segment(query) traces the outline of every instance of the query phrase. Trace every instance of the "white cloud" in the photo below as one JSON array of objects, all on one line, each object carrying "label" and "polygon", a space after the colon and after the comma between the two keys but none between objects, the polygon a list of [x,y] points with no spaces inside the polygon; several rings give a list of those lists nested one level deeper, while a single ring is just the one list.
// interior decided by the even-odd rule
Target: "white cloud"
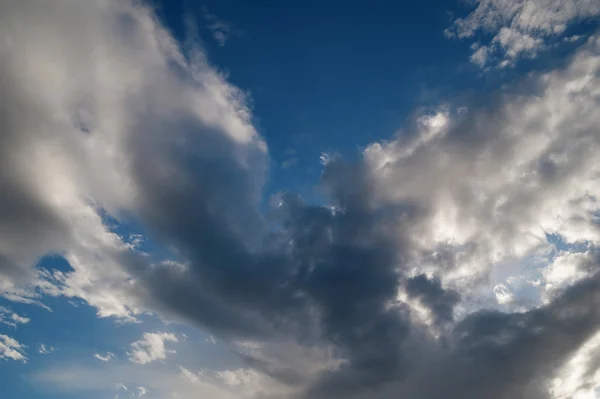
[{"label": "white cloud", "polygon": [[[253,127],[244,94],[209,67],[201,48],[183,56],[174,40],[146,8],[123,2],[14,2],[0,17],[0,64],[6,86],[0,109],[3,134],[0,144],[0,289],[7,298],[38,302],[38,292],[81,298],[96,308],[99,316],[134,321],[142,311],[153,310],[169,315],[174,308],[188,318],[213,316],[211,327],[218,331],[261,334],[264,330],[246,322],[246,313],[259,312],[264,303],[281,313],[304,299],[282,295],[282,308],[277,295],[264,300],[259,289],[230,306],[204,294],[214,289],[221,296],[233,296],[237,284],[221,277],[222,255],[231,247],[206,255],[214,241],[199,242],[195,222],[216,221],[208,235],[224,224],[223,234],[238,252],[257,247],[247,227],[263,223],[257,211],[266,164],[266,146]],[[454,108],[448,105],[417,119],[415,129],[407,129],[391,142],[371,144],[364,153],[371,192],[365,195],[366,208],[391,210],[400,215],[398,225],[377,225],[375,230],[390,228],[408,277],[421,273],[440,276],[442,289],[453,288],[465,297],[464,314],[493,302],[512,303],[519,295],[504,284],[513,273],[519,275],[528,259],[551,246],[545,235],[556,234],[566,247],[586,245],[593,251],[600,243],[597,219],[599,119],[596,105],[600,91],[600,46],[591,41],[566,68],[526,80],[537,88],[535,94],[507,94],[489,107]],[[310,386],[343,367],[346,353],[359,346],[363,356],[352,360],[366,364],[386,346],[349,345],[328,353],[323,331],[333,326],[312,313],[334,311],[350,296],[330,302],[327,298],[306,309],[308,338],[319,342],[315,349],[296,342],[256,342],[236,349],[256,367],[193,372],[183,368],[177,374],[161,363],[143,367],[98,363],[91,369],[47,370],[43,378],[75,390],[114,389],[116,381],[123,381],[119,388],[147,386],[147,396],[167,397],[177,391],[189,397],[236,398],[267,393],[279,398]],[[214,269],[204,270],[202,265],[168,262],[150,265],[147,256],[134,257],[137,245],[111,232],[111,215],[131,214],[152,226],[168,240],[181,224],[195,232],[187,247],[197,246]],[[501,47],[508,58],[535,53],[540,47],[538,32],[511,25],[495,27],[492,45]],[[174,353],[166,344],[179,341],[173,333],[148,333],[130,345],[129,360],[137,364],[148,364]],[[540,289],[550,283],[568,285],[580,278],[565,261],[572,256],[571,249],[553,258]],[[47,253],[63,253],[74,271],[50,273],[33,267]],[[1,336],[0,357],[25,361],[23,347],[10,337]],[[185,281],[178,286],[190,291],[155,289],[173,275]],[[173,199],[186,213],[162,213],[161,208]],[[355,326],[359,334],[373,326],[368,317]],[[418,378],[408,381],[406,391],[424,389]],[[210,281],[199,288],[189,268]],[[327,153],[320,158],[326,169],[336,165]],[[324,244],[326,255],[338,254],[328,246],[329,235]],[[409,331],[417,336],[431,323]],[[335,339],[351,327],[329,333]],[[95,354],[96,359],[108,362],[112,356]],[[474,59],[486,65],[488,53]],[[382,276],[368,274],[376,286]],[[197,301],[181,304],[180,299],[190,297]],[[423,341],[436,341],[423,332]],[[154,271],[159,278],[144,280]],[[298,297],[314,294],[297,290]],[[394,352],[383,360],[396,360]],[[324,296],[329,290],[315,287]],[[387,282],[397,275],[385,274]]]},{"label": "white cloud", "polygon": [[482,67],[487,66],[490,52],[495,52],[500,57],[497,61],[500,66],[506,66],[512,64],[519,57],[534,57],[554,39],[561,36],[570,25],[585,20],[590,20],[600,15],[600,3],[594,0],[477,0],[475,9],[466,18],[458,18],[445,33],[450,37],[467,38],[473,38],[478,32],[492,37],[488,47],[483,46],[475,51],[471,58],[472,62]]},{"label": "white cloud", "polygon": [[24,350],[24,346],[14,339],[4,334],[0,334],[0,359],[20,361],[25,363],[27,360]]},{"label": "white cloud", "polygon": [[551,293],[568,285],[570,285],[588,276],[594,272],[594,255],[592,251],[580,252],[561,251],[548,266],[543,269],[542,274],[545,284],[545,289]]},{"label": "white cloud", "polygon": [[212,335],[211,335],[207,338],[206,338],[205,342],[209,343],[214,345],[215,344],[217,343],[215,337]]},{"label": "white cloud", "polygon": [[[39,370],[28,376],[37,386],[41,387],[48,393],[78,395],[92,394],[94,397],[104,393],[103,397],[110,397],[116,393],[121,398],[142,397],[146,399],[162,399],[169,398],[192,399],[202,399],[206,398],[217,399],[251,399],[253,392],[244,391],[247,386],[230,387],[221,380],[215,377],[213,373],[193,372],[183,367],[142,367],[129,363],[117,363],[109,367],[97,368],[84,364],[63,364]],[[275,399],[278,397],[265,396],[270,399]]]},{"label": "white cloud", "polygon": [[110,360],[115,358],[115,356],[113,353],[109,352],[108,351],[105,355],[101,355],[97,353],[95,354],[94,355],[95,358],[101,361],[106,362],[110,361]]},{"label": "white cloud", "polygon": [[598,351],[600,348],[600,332],[596,334],[573,355],[559,371],[551,384],[550,392],[553,399],[571,398],[576,399],[595,399],[600,388],[600,370],[595,369],[594,365],[590,370],[590,365],[598,361]]},{"label": "white cloud", "polygon": [[481,46],[471,55],[470,60],[475,64],[481,67],[483,67],[486,65],[488,56],[488,47],[486,46]]},{"label": "white cloud", "polygon": [[8,325],[12,327],[17,327],[18,324],[25,324],[29,323],[30,319],[26,317],[21,316],[9,309],[5,307],[0,306],[0,323]]},{"label": "white cloud", "polygon": [[493,291],[497,301],[499,304],[504,305],[514,302],[515,297],[513,292],[511,292],[509,288],[504,284],[500,283],[494,287]]},{"label": "white cloud", "polygon": [[165,344],[167,342],[179,342],[178,338],[173,333],[144,333],[142,339],[134,342],[131,345],[131,350],[128,354],[130,361],[137,364],[146,364],[158,360],[162,360],[166,359],[167,354],[172,354],[176,353],[175,350],[167,350]]},{"label": "white cloud", "polygon": [[[289,397],[293,394],[294,390],[275,380],[250,368],[242,368],[230,370],[214,371],[209,371],[203,370],[195,373],[179,365],[179,367],[182,379],[190,384],[194,387],[204,390],[211,391],[220,398],[254,398],[259,397],[276,398]],[[191,398],[197,397],[192,395]]]},{"label": "white cloud", "polygon": [[[201,48],[194,47],[184,56],[173,38],[147,7],[129,1],[76,2],[60,0],[51,4],[42,0],[4,4],[0,16],[0,36],[7,39],[0,43],[2,79],[10,84],[3,87],[4,99],[0,104],[3,134],[0,140],[1,169],[10,173],[0,173],[0,294],[10,300],[39,304],[40,293],[79,298],[96,308],[99,317],[115,317],[135,323],[138,314],[151,306],[145,290],[126,268],[130,255],[140,243],[135,237],[132,243],[112,232],[111,216],[126,212],[137,213],[143,180],[133,161],[146,158],[153,151],[154,177],[167,173],[179,173],[165,144],[175,148],[199,148],[197,156],[208,158],[222,156],[228,162],[246,170],[249,196],[258,196],[263,177],[266,147],[250,122],[250,111],[245,104],[245,95],[209,66]],[[33,268],[42,256],[50,253],[63,255],[74,271],[52,273]],[[178,137],[170,135],[170,128],[184,120],[196,124],[194,129],[179,129]],[[216,149],[220,138],[233,141],[234,151]],[[217,131],[214,151],[208,148],[208,136]],[[30,27],[25,34],[17,34],[23,25]]]},{"label": "white cloud", "polygon": [[46,355],[46,354],[50,354],[54,352],[55,352],[55,348],[51,346],[46,346],[45,344],[41,343],[38,346],[38,353]]},{"label": "white cloud", "polygon": [[[434,274],[441,273],[445,284],[465,294],[470,290],[478,290],[479,282],[486,282],[493,287],[504,282],[512,273],[523,274],[522,264],[531,256],[552,246],[547,239],[548,234],[558,236],[567,245],[589,245],[595,248],[600,244],[600,230],[597,217],[600,206],[596,195],[600,190],[600,166],[597,155],[600,150],[600,117],[595,105],[600,91],[600,44],[593,40],[583,48],[564,70],[538,75],[532,82],[539,90],[536,95],[506,94],[497,109],[471,109],[463,112],[443,110],[418,120],[416,131],[401,131],[396,141],[368,146],[365,155],[378,190],[379,204],[416,204],[420,215],[399,229],[403,237],[411,241],[412,255],[411,268]],[[556,260],[558,264],[547,271],[547,278],[571,283],[576,280],[571,272],[566,279],[561,261],[563,254]],[[509,300],[507,291],[498,286],[496,293],[500,302]]]}]

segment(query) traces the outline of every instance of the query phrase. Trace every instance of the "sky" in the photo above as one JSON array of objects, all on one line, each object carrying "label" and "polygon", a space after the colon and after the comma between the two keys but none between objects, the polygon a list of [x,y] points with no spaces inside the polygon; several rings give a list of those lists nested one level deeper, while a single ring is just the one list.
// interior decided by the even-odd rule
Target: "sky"
[{"label": "sky", "polygon": [[597,0],[350,1],[38,0],[0,2],[0,397],[26,399],[333,399],[480,399],[600,399],[600,4]]}]

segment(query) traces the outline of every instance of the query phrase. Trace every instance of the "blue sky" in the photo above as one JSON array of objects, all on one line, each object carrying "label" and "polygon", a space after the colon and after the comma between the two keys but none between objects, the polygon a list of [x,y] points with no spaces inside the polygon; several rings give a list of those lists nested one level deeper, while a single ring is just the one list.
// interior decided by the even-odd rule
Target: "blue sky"
[{"label": "blue sky", "polygon": [[590,399],[599,397],[598,348],[600,344],[600,251],[600,161],[600,41],[598,21],[600,3],[594,0],[502,0],[407,2],[377,1],[114,1],[32,0],[0,6],[0,161],[0,397],[32,399],[74,398],[293,399],[481,398]]},{"label": "blue sky", "polygon": [[[256,123],[269,145],[274,165],[272,171],[274,189],[308,190],[301,185],[313,185],[320,174],[317,161],[322,152],[338,152],[353,158],[361,148],[374,141],[388,138],[417,106],[427,106],[444,94],[448,96],[472,82],[478,70],[468,63],[469,48],[463,43],[447,40],[442,33],[459,7],[451,2],[406,5],[385,1],[370,3],[350,2],[342,7],[336,2],[288,2],[266,1],[253,4],[244,1],[204,3],[175,1],[161,6],[159,13],[178,37],[183,39],[188,33],[185,27],[186,16],[200,26],[198,33],[210,53],[210,60],[220,69],[226,72],[231,83],[250,91]],[[230,23],[232,32],[223,46],[212,38],[210,29],[201,27],[206,24],[203,9]],[[287,161],[298,162],[289,167],[280,167]],[[450,69],[453,73],[439,73]],[[282,179],[288,183],[277,184]]]}]

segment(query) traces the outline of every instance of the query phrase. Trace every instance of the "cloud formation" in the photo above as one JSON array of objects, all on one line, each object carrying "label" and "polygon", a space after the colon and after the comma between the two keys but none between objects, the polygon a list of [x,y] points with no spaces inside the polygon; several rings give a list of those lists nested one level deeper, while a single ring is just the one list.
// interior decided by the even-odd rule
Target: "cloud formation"
[{"label": "cloud formation", "polygon": [[[600,4],[594,0],[477,0],[475,9],[467,16],[463,18],[457,18],[445,32],[447,36],[460,39],[473,38],[476,34],[481,33],[486,36],[483,42],[474,43],[471,61],[483,68],[491,64],[497,64],[501,67],[511,65],[520,58],[533,58],[553,44],[558,39],[562,38],[567,30],[574,24],[583,21],[592,20],[600,15]],[[580,36],[572,35],[568,40],[578,40]]]},{"label": "cloud formation", "polygon": [[[173,333],[144,333],[142,339],[134,342],[131,345],[131,350],[128,355],[130,361],[137,364],[147,364],[157,360],[162,360],[166,359],[167,355],[177,353],[173,350],[167,350],[165,344],[168,342],[179,342],[178,338]],[[107,361],[106,358],[110,358],[108,354],[104,359],[96,355],[100,360]]]},{"label": "cloud formation", "polygon": [[[499,92],[487,102],[443,105],[433,112],[418,115],[390,141],[370,144],[356,163],[324,154],[321,186],[328,204],[311,204],[291,192],[275,195],[268,213],[260,212],[268,161],[267,146],[254,127],[244,93],[211,68],[201,46],[184,53],[150,9],[136,3],[59,1],[18,2],[3,6],[0,21],[0,62],[4,95],[0,102],[0,294],[11,300],[39,302],[41,294],[80,298],[97,309],[98,316],[136,322],[142,312],[151,312],[166,320],[197,325],[230,345],[245,367],[207,372],[179,368],[178,377],[209,397],[371,398],[414,397],[425,398],[556,398],[556,379],[574,381],[571,393],[593,387],[594,375],[593,343],[600,323],[598,270],[600,166],[597,155],[600,149],[600,38],[592,37],[562,69],[530,76]],[[546,25],[528,13],[540,4],[532,1],[501,9],[495,2],[480,2],[476,16],[454,25],[455,35],[469,37],[487,18],[503,49],[519,54],[534,51]],[[172,333],[148,333],[130,345],[129,360],[139,365],[165,359],[177,337]],[[139,239],[129,240],[115,232],[114,224],[138,224],[160,251],[141,252]],[[21,344],[1,334],[0,357],[25,361]],[[42,256],[61,255],[72,270],[48,270],[36,267]],[[520,36],[503,32],[490,11],[516,23]],[[577,8],[573,13],[546,21],[568,21],[589,15]],[[74,385],[93,379],[94,371],[83,370]],[[52,371],[46,377],[60,380],[63,374]],[[525,31],[533,40],[518,44]],[[94,355],[104,362],[111,356]],[[127,385],[140,386],[133,378]]]},{"label": "cloud formation", "polygon": [[0,323],[8,325],[16,328],[18,324],[25,324],[29,323],[30,319],[26,317],[21,316],[9,309],[5,307],[0,306]]},{"label": "cloud formation", "polygon": [[46,346],[45,344],[41,343],[38,346],[38,353],[45,355],[53,353],[56,349],[54,347],[50,346]]},{"label": "cloud formation", "polygon": [[20,361],[24,363],[28,361],[24,350],[24,346],[17,341],[15,339],[3,334],[0,334],[0,359]]},{"label": "cloud formation", "polygon": [[115,356],[113,353],[109,352],[108,351],[105,355],[101,355],[97,353],[95,354],[94,355],[95,358],[101,361],[106,362],[110,361],[110,360],[115,358]]},{"label": "cloud formation", "polygon": [[203,5],[202,10],[202,15],[206,22],[206,27],[211,33],[213,38],[221,47],[225,45],[229,37],[233,30],[230,22],[218,17],[214,14],[210,13],[207,7]]}]

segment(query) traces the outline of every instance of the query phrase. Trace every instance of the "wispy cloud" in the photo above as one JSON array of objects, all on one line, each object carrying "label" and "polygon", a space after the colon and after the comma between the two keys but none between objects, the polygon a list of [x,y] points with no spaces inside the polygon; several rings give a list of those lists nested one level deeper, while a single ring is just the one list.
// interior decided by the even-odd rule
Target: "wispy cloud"
[{"label": "wispy cloud", "polygon": [[56,351],[56,350],[54,347],[50,346],[46,346],[45,344],[41,343],[38,346],[38,353],[45,355],[50,354]]},{"label": "wispy cloud", "polygon": [[600,16],[600,2],[592,0],[481,0],[473,3],[477,6],[469,15],[463,18],[457,18],[445,32],[448,37],[464,39],[477,37],[487,43],[476,46],[470,60],[481,67],[494,66],[506,67],[514,64],[519,58],[535,58],[539,52],[545,50],[556,40],[562,38],[567,30],[572,24],[586,20],[591,20]]},{"label": "wispy cloud", "polygon": [[110,361],[112,359],[116,358],[114,354],[110,352],[105,353],[107,354],[102,355],[97,353],[95,354],[94,355],[95,358],[101,361],[106,362]]},{"label": "wispy cloud", "polygon": [[225,45],[230,35],[234,32],[233,26],[230,22],[218,17],[214,14],[210,13],[207,7],[203,5],[202,10],[202,15],[206,23],[206,27],[211,33],[214,40],[221,46]]},{"label": "wispy cloud", "polygon": [[[600,328],[599,188],[600,116],[597,105],[600,88],[600,43],[597,37],[587,41],[562,68],[530,75],[495,92],[492,101],[447,103],[413,116],[398,135],[370,145],[352,162],[324,153],[321,157],[323,202],[311,203],[292,193],[282,193],[266,221],[262,199],[269,164],[268,147],[255,127],[245,94],[210,66],[201,47],[185,54],[149,8],[124,2],[31,1],[3,3],[0,15],[1,63],[3,95],[0,101],[0,289],[6,298],[38,298],[40,294],[80,299],[96,309],[98,316],[133,321],[147,313],[201,327],[230,347],[243,364],[206,371],[186,365],[175,371],[172,363],[144,365],[183,355],[170,348],[180,340],[174,333],[147,333],[129,346],[128,361],[43,371],[46,380],[80,390],[120,389],[163,398],[181,389],[188,397],[231,398],[267,397],[378,399],[405,397],[436,399],[448,394],[465,399],[547,398],[556,378],[570,378],[569,366],[581,368],[568,395],[593,392],[595,335]],[[499,46],[504,61],[538,52],[546,24],[590,15],[588,10],[560,17],[526,18],[532,29],[513,20],[527,17],[526,6],[541,13],[539,2],[481,1],[472,22],[457,22],[450,34],[463,38],[490,24],[493,36],[485,46]],[[106,220],[128,214],[159,242],[157,251],[177,254],[178,261],[158,261],[140,252]],[[25,362],[24,345],[8,335],[0,335],[0,358]],[[72,268],[68,271],[36,269],[39,258],[49,253],[61,253]],[[216,23],[217,39],[224,43],[231,29]],[[473,59],[485,67],[491,59],[485,50]],[[96,360],[110,361],[114,354],[95,355]],[[528,303],[518,301],[525,293],[532,298]]]},{"label": "wispy cloud", "polygon": [[30,322],[29,318],[21,316],[9,309],[5,307],[0,306],[0,323],[2,323],[16,328],[20,324],[26,324]]}]

